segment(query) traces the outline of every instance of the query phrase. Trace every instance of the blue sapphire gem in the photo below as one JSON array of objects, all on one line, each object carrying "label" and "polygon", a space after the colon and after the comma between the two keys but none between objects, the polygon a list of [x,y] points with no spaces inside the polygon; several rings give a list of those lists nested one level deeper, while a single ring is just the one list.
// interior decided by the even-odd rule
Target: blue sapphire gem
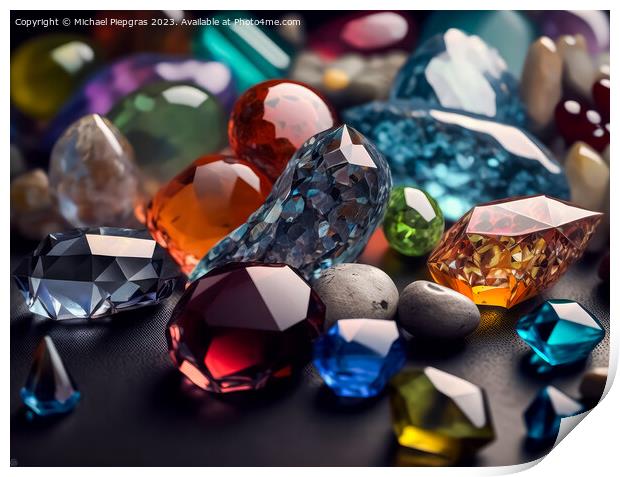
[{"label": "blue sapphire gem", "polygon": [[52,340],[49,336],[45,336],[38,346],[34,357],[34,361],[26,382],[20,393],[24,404],[39,416],[46,416],[70,412],[77,404],[80,398],[80,394],[76,389],[74,382],[65,367]]},{"label": "blue sapphire gem", "polygon": [[482,39],[474,35],[470,36],[457,29],[450,29],[429,39],[420,46],[401,69],[395,79],[391,93],[391,99],[407,99],[418,98],[428,101],[432,106],[454,109],[484,116],[509,124],[524,125],[526,117],[524,108],[520,98],[518,81],[509,71],[505,61],[494,48],[490,48]]},{"label": "blue sapphire gem", "polygon": [[531,313],[526,315],[519,320],[516,326],[517,333],[534,351],[543,360],[551,366],[564,365],[574,363],[586,359],[595,346],[603,339],[605,332],[601,324],[591,313],[578,303],[573,301],[556,299],[547,301]]},{"label": "blue sapphire gem", "polygon": [[344,120],[365,135],[385,156],[390,166],[395,185],[406,185],[419,187],[436,199],[447,220],[456,220],[477,204],[517,196],[545,194],[562,199],[569,199],[569,187],[564,171],[546,148],[530,135],[521,129],[468,114],[430,107],[420,100],[411,101],[374,102],[344,111]]},{"label": "blue sapphire gem", "polygon": [[358,132],[346,125],[327,130],[312,137],[297,150],[274,185],[264,204],[251,215],[246,222],[216,244],[198,264],[190,276],[190,280],[196,280],[213,269],[231,262],[285,263],[295,268],[306,278],[318,277],[323,270],[336,264],[356,261],[372,233],[383,218],[391,186],[390,170],[382,154]]},{"label": "blue sapphire gem", "polygon": [[524,418],[527,428],[527,436],[531,439],[539,441],[548,441],[556,439],[558,434],[562,418],[575,415],[585,411],[585,407],[551,385],[541,389],[524,414]]},{"label": "blue sapphire gem", "polygon": [[315,342],[314,353],[314,365],[325,382],[336,395],[345,397],[366,398],[374,396],[381,392],[390,378],[404,366],[406,358],[404,339],[400,336],[396,323],[390,320],[355,319],[337,321],[328,331]]}]

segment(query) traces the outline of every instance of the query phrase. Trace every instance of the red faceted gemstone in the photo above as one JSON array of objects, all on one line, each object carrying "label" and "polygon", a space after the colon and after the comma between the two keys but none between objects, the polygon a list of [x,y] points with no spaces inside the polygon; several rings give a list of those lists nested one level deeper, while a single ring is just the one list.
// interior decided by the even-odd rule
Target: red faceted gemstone
[{"label": "red faceted gemstone", "polygon": [[175,308],[167,329],[168,346],[172,358],[179,370],[194,384],[205,390],[221,393],[262,388],[272,381],[291,376],[294,370],[304,364],[310,356],[312,340],[320,334],[324,322],[325,308],[321,300],[306,281],[287,264],[234,263],[214,270],[190,285]]},{"label": "red faceted gemstone", "polygon": [[567,100],[559,102],[555,111],[556,126],[562,136],[569,145],[581,140],[600,152],[602,152],[610,143],[609,125],[604,119],[599,112],[593,109],[589,109],[581,102],[574,100]]},{"label": "red faceted gemstone", "polygon": [[610,115],[610,80],[607,78],[602,78],[597,81],[593,84],[592,91],[593,98],[598,111],[600,111],[603,117],[607,121],[609,121]]},{"label": "red faceted gemstone", "polygon": [[335,113],[320,94],[305,84],[287,80],[270,80],[254,86],[246,91],[236,102],[231,115],[228,128],[230,144],[237,156],[253,163],[261,169],[273,180],[279,176],[295,151],[307,140],[318,133],[330,128],[336,124]]}]

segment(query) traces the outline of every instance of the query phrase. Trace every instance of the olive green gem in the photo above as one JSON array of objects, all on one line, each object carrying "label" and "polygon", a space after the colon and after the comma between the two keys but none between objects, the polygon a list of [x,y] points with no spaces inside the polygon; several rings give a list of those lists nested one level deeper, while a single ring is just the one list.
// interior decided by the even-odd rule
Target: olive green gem
[{"label": "olive green gem", "polygon": [[412,187],[400,186],[392,189],[386,214],[384,219],[383,226],[386,237],[391,247],[401,253],[408,256],[421,256],[431,251],[439,241],[443,233],[445,224],[443,215],[436,201],[428,193]]}]

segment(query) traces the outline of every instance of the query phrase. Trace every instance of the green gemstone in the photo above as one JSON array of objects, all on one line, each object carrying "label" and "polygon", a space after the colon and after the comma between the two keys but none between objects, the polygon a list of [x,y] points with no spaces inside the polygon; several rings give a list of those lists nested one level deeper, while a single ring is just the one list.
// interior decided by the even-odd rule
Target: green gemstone
[{"label": "green gemstone", "polygon": [[391,247],[401,253],[408,256],[421,256],[431,251],[439,241],[443,233],[445,224],[443,215],[436,201],[424,191],[411,187],[400,186],[392,189],[388,206],[383,225],[386,237]]},{"label": "green gemstone", "polygon": [[107,116],[129,141],[134,148],[136,160],[142,171],[149,179],[160,185],[168,181],[196,159],[207,154],[220,151],[226,141],[226,122],[224,112],[215,97],[205,90],[187,83],[157,82],[149,85],[124,98],[116,104]]}]

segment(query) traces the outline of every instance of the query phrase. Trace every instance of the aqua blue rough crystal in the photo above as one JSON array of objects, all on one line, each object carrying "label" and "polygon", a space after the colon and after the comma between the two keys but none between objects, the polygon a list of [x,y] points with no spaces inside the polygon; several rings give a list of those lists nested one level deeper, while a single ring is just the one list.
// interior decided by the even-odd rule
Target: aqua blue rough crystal
[{"label": "aqua blue rough crystal", "polygon": [[605,332],[601,324],[591,313],[578,303],[570,300],[553,299],[545,302],[532,312],[524,316],[517,322],[516,329],[518,334],[534,351],[545,362],[552,366],[570,364],[586,359],[597,344],[604,338]]},{"label": "aqua blue rough crystal", "polygon": [[525,110],[520,99],[518,81],[509,71],[505,62],[496,50],[488,46],[482,39],[474,35],[470,36],[458,29],[449,29],[445,33],[434,36],[418,47],[396,76],[391,91],[390,99],[410,99],[417,98],[427,101],[431,106],[448,108],[481,115],[500,122],[518,125],[523,125],[526,119]]},{"label": "aqua blue rough crystal", "polygon": [[66,369],[62,360],[50,336],[45,336],[41,341],[36,349],[33,363],[25,385],[20,392],[24,404],[39,416],[48,416],[70,412],[76,406],[80,399],[80,394],[77,390],[72,378]]},{"label": "aqua blue rough crystal", "polygon": [[400,336],[396,323],[390,320],[364,319],[349,319],[338,321],[322,336],[315,342],[313,363],[325,383],[336,395],[344,397],[365,398],[376,396],[383,390],[389,379],[404,366],[406,359],[404,339]]},{"label": "aqua blue rough crystal", "polygon": [[189,278],[193,281],[215,268],[230,262],[244,262],[285,263],[295,268],[307,279],[318,277],[324,269],[336,264],[355,261],[362,251],[372,233],[382,220],[387,204],[391,183],[390,170],[385,159],[372,143],[351,127],[345,125],[322,132],[311,138],[297,150],[276,182],[264,204],[249,217],[247,221],[215,245],[197,265]]},{"label": "aqua blue rough crystal", "polygon": [[373,102],[346,110],[343,114],[344,120],[365,135],[385,156],[390,166],[395,185],[418,186],[436,199],[447,220],[456,220],[477,204],[510,197],[533,195],[543,193],[561,199],[569,199],[569,186],[563,169],[544,146],[526,132],[514,126],[502,124],[476,116],[439,108],[428,107],[423,101]]},{"label": "aqua blue rough crystal", "polygon": [[556,439],[559,431],[562,418],[568,417],[579,414],[585,411],[584,406],[552,386],[546,386],[538,392],[535,398],[526,410],[524,414],[524,419],[527,429],[527,436],[531,439],[539,441],[548,441]]}]

